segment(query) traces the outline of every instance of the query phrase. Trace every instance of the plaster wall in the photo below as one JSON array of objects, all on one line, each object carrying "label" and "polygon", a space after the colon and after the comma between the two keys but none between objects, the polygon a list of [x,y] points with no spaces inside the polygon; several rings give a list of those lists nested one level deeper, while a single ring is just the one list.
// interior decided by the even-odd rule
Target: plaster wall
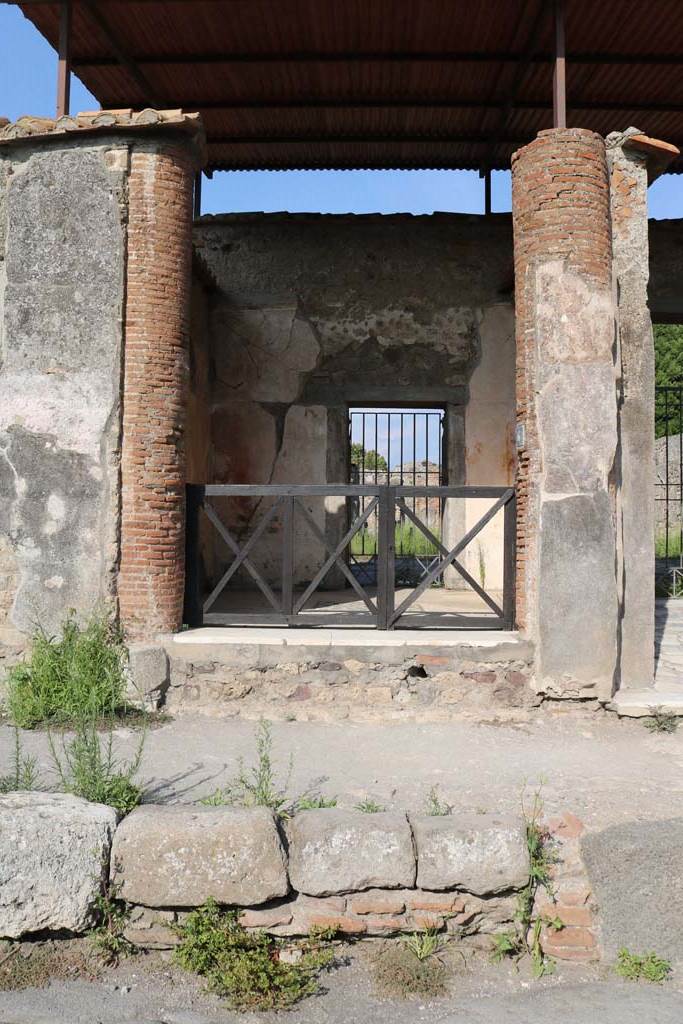
[{"label": "plaster wall", "polygon": [[9,642],[14,634],[28,634],[39,624],[49,632],[58,629],[68,608],[87,613],[113,598],[118,555],[120,407],[125,216],[124,212],[127,148],[115,145],[75,146],[67,141],[60,145],[30,144],[0,151],[0,632],[0,641]]}]

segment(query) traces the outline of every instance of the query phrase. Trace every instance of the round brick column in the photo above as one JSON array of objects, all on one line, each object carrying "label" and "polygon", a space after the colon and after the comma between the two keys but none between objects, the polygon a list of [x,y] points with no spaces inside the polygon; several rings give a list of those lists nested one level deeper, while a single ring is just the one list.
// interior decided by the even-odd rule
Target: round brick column
[{"label": "round brick column", "polygon": [[[517,365],[517,419],[524,429],[525,441],[519,453],[517,480],[518,504],[517,545],[517,621],[536,633],[540,565],[539,540],[541,509],[544,497],[555,501],[568,493],[595,494],[604,485],[572,480],[572,431],[577,431],[576,444],[585,446],[588,470],[595,464],[595,481],[602,481],[605,457],[591,450],[593,425],[583,426],[576,402],[577,380],[574,368],[581,367],[587,379],[604,382],[611,356],[609,340],[612,266],[608,177],[604,139],[591,131],[576,129],[555,129],[541,132],[534,141],[513,155],[512,166]],[[565,432],[564,437],[547,429],[547,409],[545,435],[539,436],[538,401],[544,389],[554,388],[557,417]],[[604,392],[590,393],[590,383],[585,396],[586,410],[592,402],[604,401]],[[586,311],[592,302],[596,303],[595,332]],[[594,364],[598,368],[593,378],[587,369]],[[571,571],[569,566],[557,566],[559,572]],[[569,467],[561,482],[563,463]],[[549,453],[555,461],[548,471]],[[604,426],[596,419],[596,432]]]},{"label": "round brick column", "polygon": [[184,582],[184,509],[185,463],[184,440],[188,359],[189,310],[191,282],[192,195],[195,160],[190,145],[161,144],[132,149],[130,162],[123,402],[121,556],[118,588],[121,622],[128,636],[133,637],[178,630],[182,621]]}]

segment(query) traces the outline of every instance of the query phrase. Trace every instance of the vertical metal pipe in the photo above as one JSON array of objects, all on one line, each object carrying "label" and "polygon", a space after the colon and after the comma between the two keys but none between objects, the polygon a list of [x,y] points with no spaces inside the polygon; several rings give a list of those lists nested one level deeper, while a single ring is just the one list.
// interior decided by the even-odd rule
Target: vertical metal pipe
[{"label": "vertical metal pipe", "polygon": [[63,0],[60,10],[58,56],[57,94],[56,113],[57,118],[69,114],[70,110],[71,45],[71,0]]},{"label": "vertical metal pipe", "polygon": [[565,0],[555,0],[554,12],[555,28],[554,36],[555,46],[553,78],[553,127],[558,128],[566,128],[567,123],[566,110],[566,56],[565,33]]},{"label": "vertical metal pipe", "polygon": [[484,178],[484,209],[485,215],[490,215],[492,211],[491,180],[491,171],[490,168],[485,171]]},{"label": "vertical metal pipe", "polygon": [[194,203],[193,214],[195,219],[198,219],[201,215],[202,183],[202,172],[198,171],[194,179]]}]

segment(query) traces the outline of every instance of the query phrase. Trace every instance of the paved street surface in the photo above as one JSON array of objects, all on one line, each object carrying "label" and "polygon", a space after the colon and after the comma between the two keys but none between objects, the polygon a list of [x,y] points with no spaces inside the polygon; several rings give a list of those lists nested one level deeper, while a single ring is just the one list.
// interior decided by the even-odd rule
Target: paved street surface
[{"label": "paved street surface", "polygon": [[[617,822],[683,817],[683,726],[673,735],[652,734],[637,720],[621,720],[608,712],[584,710],[557,703],[532,712],[526,723],[499,722],[493,714],[484,721],[461,720],[448,723],[360,723],[277,722],[273,724],[274,759],[279,778],[286,779],[290,754],[294,761],[289,793],[292,798],[312,786],[337,799],[340,807],[352,807],[366,796],[389,808],[423,810],[431,787],[437,786],[440,798],[458,808],[481,809],[498,813],[517,810],[522,788],[545,778],[544,793],[548,813],[570,809],[590,827],[600,829]],[[234,778],[240,757],[253,764],[255,721],[195,716],[182,716],[148,732],[142,770],[148,800],[193,802]],[[45,785],[55,786],[45,733],[23,733],[25,750],[38,756]],[[0,725],[0,775],[10,767],[14,739],[12,728]],[[116,754],[134,753],[138,733],[124,728],[117,730]]]},{"label": "paved street surface", "polygon": [[[652,1024],[680,1024],[683,1019],[683,995],[675,974],[673,980],[662,986],[626,983],[609,975],[608,970],[563,966],[550,979],[533,980],[523,965],[519,971],[504,965],[493,965],[480,955],[466,965],[455,955],[450,996],[435,1000],[380,1000],[375,990],[370,968],[371,946],[365,942],[357,952],[352,949],[350,962],[323,979],[327,991],[300,1004],[288,1014],[238,1014],[227,1009],[221,1001],[202,992],[201,985],[190,976],[154,958],[135,958],[111,973],[100,983],[73,982],[52,984],[48,989],[0,994],[0,1024],[208,1024],[420,1024]],[[153,966],[142,961],[153,960]]]}]

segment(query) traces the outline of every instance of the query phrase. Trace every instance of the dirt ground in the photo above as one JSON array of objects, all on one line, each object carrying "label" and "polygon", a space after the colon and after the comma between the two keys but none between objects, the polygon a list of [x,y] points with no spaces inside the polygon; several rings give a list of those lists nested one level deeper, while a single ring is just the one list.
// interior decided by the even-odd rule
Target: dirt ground
[{"label": "dirt ground", "polygon": [[[386,807],[421,811],[433,786],[442,800],[458,808],[506,811],[517,809],[523,787],[534,788],[542,779],[547,813],[568,809],[582,818],[588,827],[601,829],[615,822],[683,816],[683,726],[675,734],[652,734],[637,720],[619,719],[611,713],[557,703],[532,711],[525,722],[461,721],[446,723],[273,723],[273,756],[281,780],[286,780],[290,755],[294,764],[288,789],[291,799],[311,788],[337,798],[339,806],[350,807],[367,797]],[[253,763],[255,721],[184,715],[149,731],[141,772],[149,802],[193,802],[234,778],[240,758]],[[45,733],[23,733],[24,749],[38,756],[45,787],[55,786]],[[9,767],[14,732],[5,724],[0,727],[0,775]],[[119,728],[115,748],[121,756],[134,751],[139,733],[129,728]]]},{"label": "dirt ground", "polygon": [[[88,939],[69,942],[54,982],[35,988],[0,992],[0,1023],[5,1024],[147,1024],[267,1024],[290,1021],[294,1024],[382,1024],[390,1020],[395,1024],[522,1024],[624,1024],[679,1024],[683,1017],[683,988],[678,970],[666,985],[650,985],[622,982],[603,968],[561,966],[549,979],[534,980],[524,966],[492,965],[484,954],[468,954],[466,960],[454,951],[444,954],[450,977],[448,994],[435,1000],[381,998],[376,990],[373,969],[379,943],[368,941],[338,948],[339,965],[322,978],[322,993],[301,1003],[288,1013],[240,1014],[231,1011],[221,1000],[204,992],[200,981],[171,964],[169,953],[152,953],[131,957],[116,968],[89,968],[84,977],[65,979],[65,961],[72,961],[80,973],[88,955]],[[91,979],[88,970],[96,970],[97,976]]]}]

